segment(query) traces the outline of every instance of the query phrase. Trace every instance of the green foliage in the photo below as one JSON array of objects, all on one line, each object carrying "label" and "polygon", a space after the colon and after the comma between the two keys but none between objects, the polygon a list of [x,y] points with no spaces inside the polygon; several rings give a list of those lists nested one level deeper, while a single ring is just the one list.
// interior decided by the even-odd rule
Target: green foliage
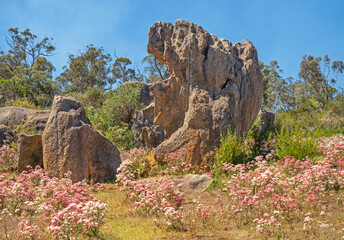
[{"label": "green foliage", "polygon": [[312,157],[318,154],[316,150],[317,146],[316,141],[307,130],[300,128],[297,124],[292,127],[288,128],[283,125],[279,132],[277,132],[274,140],[275,142],[275,149],[274,154],[281,160],[288,156],[294,156],[296,159],[301,160],[307,157]]},{"label": "green foliage", "polygon": [[28,108],[33,109],[43,109],[41,108],[36,106],[31,102],[30,102],[28,98],[23,97],[23,98],[10,99],[6,101],[3,105],[4,106],[12,106]]},{"label": "green foliage", "polygon": [[81,104],[84,108],[92,107],[97,108],[103,107],[102,106],[105,100],[106,95],[105,94],[105,90],[101,88],[95,87],[88,87],[84,93],[78,92],[73,92],[72,94]]},{"label": "green foliage", "polygon": [[255,155],[259,155],[264,144],[269,138],[269,136],[274,126],[272,126],[268,129],[267,127],[263,126],[263,123],[261,118],[261,114],[259,114],[250,129],[247,135],[246,140],[246,141],[250,143],[250,146],[251,150],[254,154]]},{"label": "green foliage", "polygon": [[228,130],[226,134],[221,134],[220,146],[215,149],[215,157],[214,178],[214,182],[213,187],[222,185],[221,176],[223,173],[223,164],[226,163],[234,163],[232,164],[244,163],[252,159],[252,153],[249,148],[248,144],[240,137]]},{"label": "green foliage", "polygon": [[144,70],[147,75],[148,73],[148,76],[146,78],[146,82],[150,83],[154,82],[161,81],[168,78],[171,74],[167,71],[166,66],[167,65],[163,64],[158,60],[151,54],[150,54],[143,58],[142,63],[147,65]]},{"label": "green foliage", "polygon": [[123,84],[118,89],[112,90],[107,93],[107,98],[104,103],[103,110],[103,115],[107,119],[109,119],[109,123],[113,126],[117,125],[124,126],[129,126],[133,115],[134,111],[142,108],[143,106],[139,101],[139,99],[142,87],[140,84],[133,85]]},{"label": "green foliage", "polygon": [[135,147],[134,142],[134,133],[132,130],[125,126],[121,127],[120,126],[116,126],[114,127],[110,127],[105,133],[106,137],[116,144],[117,147],[121,149],[131,149]]},{"label": "green foliage", "polygon": [[39,41],[37,36],[31,33],[29,29],[19,33],[18,28],[12,28],[8,30],[7,44],[9,48],[8,52],[0,51],[0,94],[5,96],[6,99],[14,100],[25,96],[28,100],[36,105],[45,106],[49,106],[52,102],[53,97],[57,90],[58,90],[57,85],[52,79],[52,72],[56,70],[51,63],[45,57],[53,55],[55,48],[52,44],[50,38],[45,38],[41,41]]},{"label": "green foliage", "polygon": [[333,61],[331,67],[331,61],[327,54],[324,58],[318,57],[314,57],[310,55],[305,55],[300,65],[300,69],[299,76],[303,81],[304,86],[306,86],[305,96],[306,95],[308,100],[309,99],[313,98],[319,103],[322,108],[332,99],[337,90],[333,87],[338,80],[339,74],[342,74],[344,69],[344,63],[341,61]]},{"label": "green foliage", "polygon": [[135,79],[135,71],[134,69],[129,67],[132,63],[129,58],[125,57],[118,57],[114,62],[112,71],[114,78],[120,82],[121,83],[127,82],[131,80]]},{"label": "green foliage", "polygon": [[108,83],[112,85],[114,82],[110,75],[111,69],[110,61],[112,60],[110,54],[104,53],[104,48],[97,48],[91,44],[86,47],[87,49],[85,53],[80,53],[77,57],[70,53],[69,58],[68,66],[64,66],[65,71],[56,79],[65,89],[66,92],[84,92],[90,87],[104,88]]},{"label": "green foliage", "polygon": [[304,104],[300,107],[291,111],[279,113],[276,114],[275,126],[279,129],[283,126],[289,128],[293,127],[297,125],[309,130],[310,134],[314,137],[330,136],[334,134],[343,132],[344,128],[344,102],[340,94],[332,100],[330,100],[321,111],[320,107],[320,103],[314,99],[310,99]]},{"label": "green foliage", "polygon": [[133,142],[134,138],[134,134],[130,129],[132,117],[135,110],[141,109],[143,106],[139,101],[142,85],[138,84],[132,85],[126,84],[122,84],[119,88],[110,91],[106,93],[105,98],[106,98],[103,104],[99,109],[94,106],[86,107],[87,114],[92,124],[95,128],[100,130],[104,132],[106,136],[114,142],[120,147],[124,147],[128,149],[134,147]]},{"label": "green foliage", "polygon": [[221,137],[219,149],[218,147],[215,152],[215,156],[216,162],[223,163],[231,163],[235,164],[239,163],[243,163],[250,159],[250,155],[248,150],[248,146],[245,144],[244,139],[240,137],[228,130],[226,134],[222,134]]}]

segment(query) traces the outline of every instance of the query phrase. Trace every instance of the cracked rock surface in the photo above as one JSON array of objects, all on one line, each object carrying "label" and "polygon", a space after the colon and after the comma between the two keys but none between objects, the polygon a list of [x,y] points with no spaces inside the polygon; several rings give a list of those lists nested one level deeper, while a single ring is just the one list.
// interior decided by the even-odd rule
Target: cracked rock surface
[{"label": "cracked rock surface", "polygon": [[228,128],[240,135],[245,135],[253,123],[260,109],[263,93],[263,87],[262,76],[259,68],[257,52],[251,41],[244,40],[240,43],[233,44],[228,40],[216,37],[193,23],[177,19],[174,26],[167,22],[158,22],[151,26],[149,32],[148,52],[152,54],[161,62],[167,65],[168,69],[172,74],[169,79],[154,84],[151,88],[155,100],[154,115],[154,125],[161,125],[166,132],[168,138],[156,148],[155,157],[157,161],[161,161],[166,153],[172,152],[184,147],[187,149],[187,160],[194,165],[199,165],[205,163],[214,156],[214,148],[219,142],[221,132],[225,132]]}]

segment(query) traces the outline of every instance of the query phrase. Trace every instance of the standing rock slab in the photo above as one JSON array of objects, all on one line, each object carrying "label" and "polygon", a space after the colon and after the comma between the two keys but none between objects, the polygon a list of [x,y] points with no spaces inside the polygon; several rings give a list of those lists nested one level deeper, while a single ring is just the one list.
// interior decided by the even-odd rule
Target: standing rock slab
[{"label": "standing rock slab", "polygon": [[200,165],[209,161],[213,156],[214,147],[218,145],[221,133],[230,129],[238,135],[246,135],[260,110],[263,92],[263,86],[262,77],[258,62],[257,51],[250,41],[246,40],[233,45],[230,41],[216,37],[193,23],[177,19],[174,26],[167,22],[158,22],[151,26],[149,32],[148,53],[153,54],[160,62],[164,63],[172,74],[169,79],[154,84],[151,88],[154,98],[154,124],[162,126],[169,138],[159,145],[155,151],[155,157],[157,161],[161,161],[167,153],[175,151],[183,147],[187,148],[187,160],[194,165]]},{"label": "standing rock slab", "polygon": [[120,157],[120,153],[116,146],[100,132],[92,128],[84,110],[81,106],[79,102],[72,97],[68,96],[67,97],[55,96],[49,118],[42,136],[43,154],[43,163],[45,171],[51,177],[62,177],[69,171],[73,172],[71,178],[75,182],[85,179],[92,179],[95,181],[108,181],[114,179],[118,168],[121,162]]},{"label": "standing rock slab", "polygon": [[18,138],[18,168],[19,172],[26,170],[28,165],[33,167],[33,168],[37,166],[37,165],[43,168],[43,158],[42,139],[42,135],[29,135],[22,133],[21,133]]}]

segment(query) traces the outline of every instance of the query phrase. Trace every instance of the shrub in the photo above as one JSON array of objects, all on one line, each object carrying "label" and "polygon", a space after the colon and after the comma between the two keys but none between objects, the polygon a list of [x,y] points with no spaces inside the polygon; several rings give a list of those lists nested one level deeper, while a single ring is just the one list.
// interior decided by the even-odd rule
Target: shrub
[{"label": "shrub", "polygon": [[276,133],[275,139],[275,149],[274,154],[281,160],[288,156],[292,156],[299,160],[301,160],[305,158],[314,156],[318,154],[316,150],[317,144],[315,139],[311,137],[309,131],[303,129],[296,125],[293,127],[289,128],[282,126],[281,130]]},{"label": "shrub", "polygon": [[135,147],[134,142],[134,133],[130,129],[132,117],[134,112],[139,109],[143,107],[143,106],[139,101],[140,94],[142,86],[138,85],[123,85],[118,88],[114,90],[109,91],[106,95],[106,99],[103,104],[102,108],[97,108],[93,106],[87,107],[86,110],[88,116],[93,126],[97,129],[103,131],[107,138],[114,142],[118,147],[123,148],[130,149]]},{"label": "shrub", "polygon": [[[100,202],[94,198],[90,192],[91,189],[98,189],[99,185],[93,184],[89,187],[85,181],[73,184],[68,174],[62,179],[47,177],[41,168],[37,167],[34,169],[29,168],[29,171],[23,171],[17,178],[11,179],[6,179],[5,175],[0,175],[0,211],[4,221],[0,220],[0,227],[4,228],[4,233],[7,235],[18,233],[13,225],[17,223],[21,235],[27,239],[40,239],[39,235],[43,233],[47,230],[56,239],[74,239],[82,235],[92,237],[98,235],[100,226],[104,223],[103,220],[108,208],[106,204]],[[10,228],[12,232],[8,232],[9,227],[7,222],[11,220],[12,225]],[[5,236],[9,239],[16,239],[13,235],[12,237]],[[3,236],[0,230],[0,238]],[[44,217],[44,221],[39,221]]]},{"label": "shrub", "polygon": [[105,136],[115,143],[117,147],[118,147],[121,149],[131,149],[135,147],[134,140],[134,133],[132,130],[125,126],[122,127],[118,126],[114,126],[116,127],[111,127],[105,132]]},{"label": "shrub", "polygon": [[130,124],[134,111],[143,107],[143,106],[139,101],[142,86],[138,85],[129,85],[125,84],[127,85],[122,85],[118,88],[114,90],[109,91],[107,94],[107,98],[104,103],[102,110],[102,115],[104,119],[107,123],[107,127],[112,126],[130,126]]},{"label": "shrub", "polygon": [[4,145],[0,147],[0,169],[4,169],[5,170],[9,169],[13,169],[16,167],[18,159],[17,158],[16,152],[14,148],[10,148],[8,145]]},{"label": "shrub", "polygon": [[223,163],[230,163],[235,164],[247,162],[253,156],[250,152],[249,146],[245,143],[243,139],[235,134],[228,130],[226,134],[222,134],[221,137],[220,144],[219,148],[215,148],[215,163],[213,175],[215,180],[212,186],[221,186],[222,184],[221,176],[223,173]]},{"label": "shrub", "polygon": [[216,162],[221,163],[233,163],[233,164],[246,162],[251,157],[249,153],[249,150],[247,145],[245,145],[243,138],[242,138],[228,130],[226,134],[222,135],[221,134],[220,146],[215,151],[215,158]]},{"label": "shrub", "polygon": [[15,100],[11,99],[6,101],[4,104],[6,106],[12,106],[28,108],[33,109],[41,109],[38,107],[30,101],[29,100],[29,99],[24,97],[22,98],[16,98]]},{"label": "shrub", "polygon": [[177,151],[166,154],[162,162],[161,168],[163,169],[163,173],[165,174],[174,175],[182,175],[188,173],[195,173],[191,164],[186,162],[186,152],[187,154],[186,148],[182,148],[178,150]]},{"label": "shrub", "polygon": [[103,103],[105,100],[105,93],[104,89],[96,87],[88,87],[84,93],[77,92],[73,92],[73,96],[79,101],[84,108],[86,108],[92,106],[96,108],[98,108],[102,107]]}]

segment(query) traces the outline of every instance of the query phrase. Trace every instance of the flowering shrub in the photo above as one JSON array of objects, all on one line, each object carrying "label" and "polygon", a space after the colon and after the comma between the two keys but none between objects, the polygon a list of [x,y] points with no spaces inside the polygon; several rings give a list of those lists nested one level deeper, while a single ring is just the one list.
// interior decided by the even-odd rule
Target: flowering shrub
[{"label": "flowering shrub", "polygon": [[136,168],[133,161],[129,159],[128,159],[124,161],[123,161],[120,166],[117,170],[116,181],[120,185],[126,187],[130,187],[134,181],[138,178],[140,174],[140,170]]},{"label": "flowering shrub", "polygon": [[[46,229],[57,239],[74,239],[80,235],[94,236],[98,234],[99,228],[103,223],[103,219],[107,211],[107,205],[96,200],[90,193],[92,189],[96,190],[104,185],[94,184],[89,187],[86,181],[75,183],[73,185],[68,173],[65,178],[60,179],[47,177],[41,168],[37,167],[23,172],[15,179],[6,179],[4,175],[0,175],[0,209],[3,213],[2,216],[8,215],[17,220],[19,232],[24,238],[33,239],[40,239],[40,233]],[[7,236],[7,225],[4,220],[1,224],[5,230]],[[38,225],[34,224],[42,217],[46,220]]]},{"label": "flowering shrub", "polygon": [[153,214],[159,215],[163,217],[162,223],[156,222],[156,224],[164,227],[176,229],[181,229],[182,225],[183,213],[179,209],[183,202],[186,194],[182,192],[183,184],[175,185],[173,181],[165,178],[161,178],[155,181],[143,180],[135,181],[138,173],[133,168],[133,161],[127,160],[122,163],[117,172],[117,181],[119,185],[123,186],[122,190],[126,193],[127,197],[134,202],[134,208],[128,210],[134,214],[142,214],[144,215]]},{"label": "flowering shrub", "polygon": [[[225,188],[230,198],[230,210],[234,213],[231,215],[239,220],[252,220],[257,223],[257,232],[270,231],[276,231],[284,219],[290,219],[291,214],[295,220],[301,217],[303,209],[307,209],[314,213],[321,212],[321,204],[327,202],[336,201],[340,190],[342,190],[344,185],[344,177],[343,165],[337,168],[332,165],[329,157],[315,164],[308,157],[303,161],[297,160],[293,157],[288,156],[283,160],[273,164],[269,165],[261,155],[255,161],[248,164],[236,165],[230,164],[224,164],[223,169],[230,173],[231,177],[230,181],[226,183]],[[308,218],[306,226],[308,224],[310,220]]]},{"label": "flowering shrub", "polygon": [[162,160],[164,170],[163,171],[164,174],[176,175],[194,172],[191,164],[186,163],[185,158],[186,160],[186,150],[187,149],[183,148],[179,150],[178,151],[169,153],[165,155],[163,161]]},{"label": "flowering shrub", "polygon": [[145,148],[141,147],[139,148],[134,148],[130,150],[130,154],[131,154],[136,158],[142,158],[148,155],[149,153],[149,151]]},{"label": "flowering shrub", "polygon": [[18,161],[15,149],[11,148],[7,145],[4,145],[0,147],[0,168],[7,168],[7,169],[12,167],[12,168],[16,166]]}]

